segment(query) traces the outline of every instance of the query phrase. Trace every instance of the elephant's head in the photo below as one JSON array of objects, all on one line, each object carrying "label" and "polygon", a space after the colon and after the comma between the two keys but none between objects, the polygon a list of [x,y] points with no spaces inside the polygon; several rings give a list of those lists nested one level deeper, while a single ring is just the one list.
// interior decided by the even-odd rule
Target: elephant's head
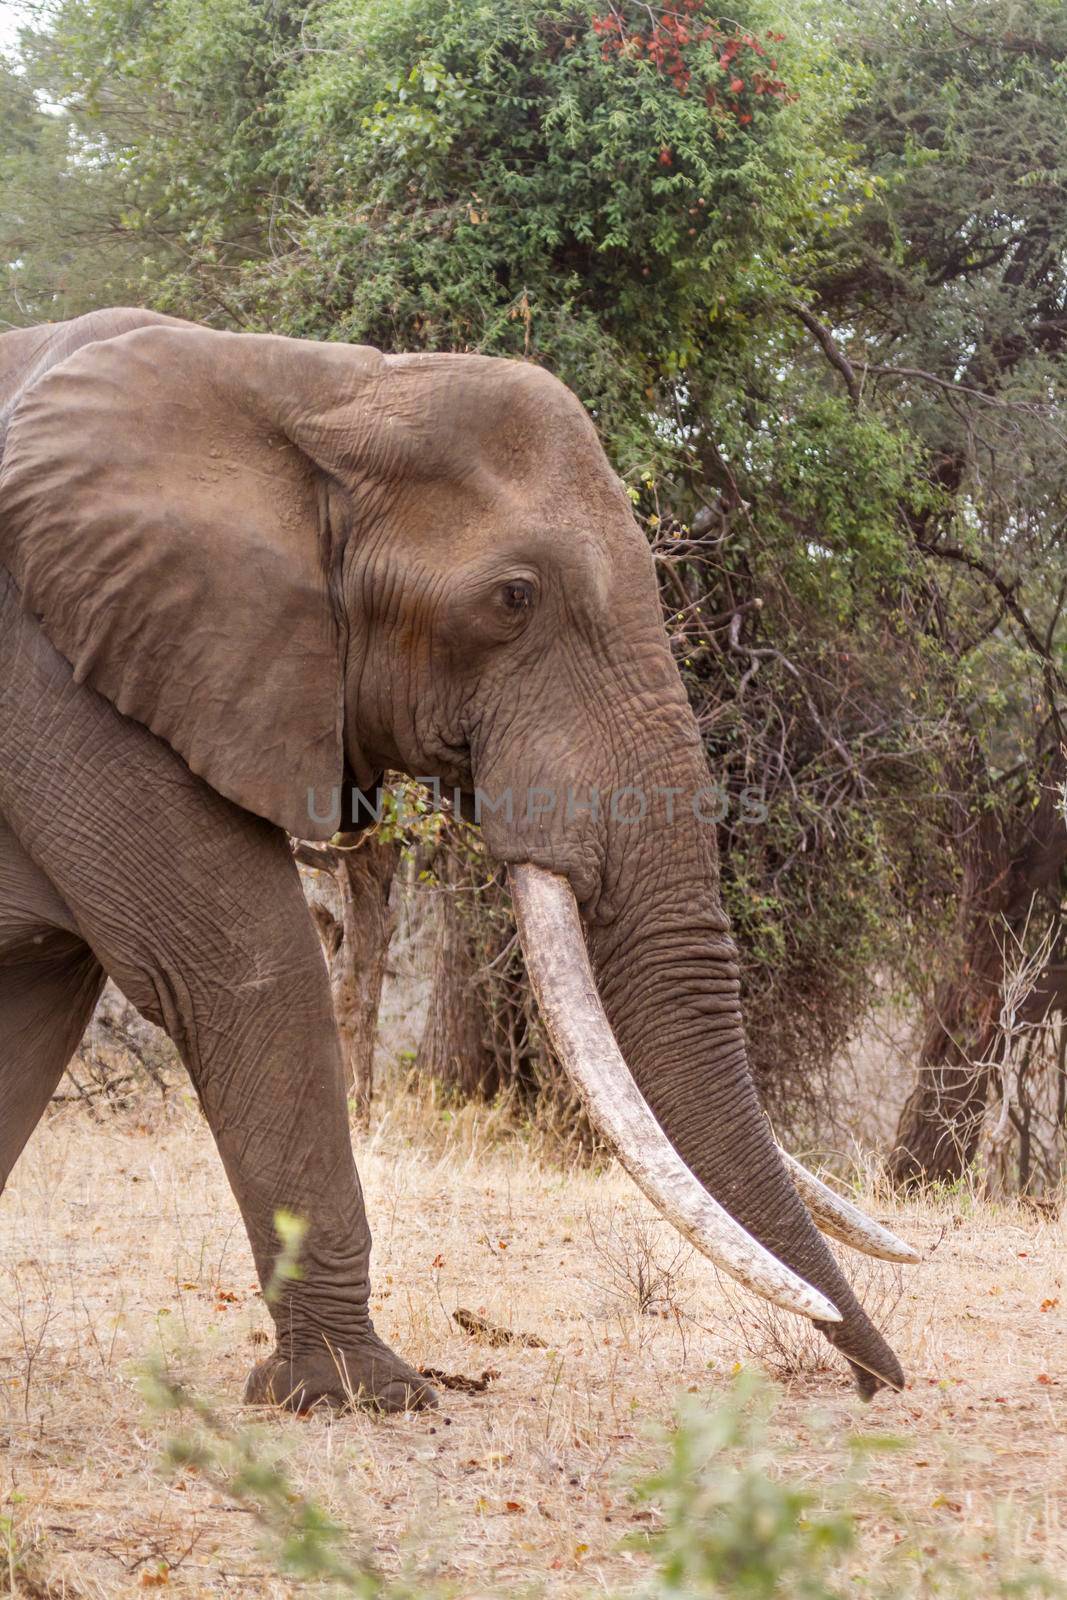
[{"label": "elephant's head", "polygon": [[29,389],[11,421],[0,488],[0,556],[76,674],[163,738],[219,793],[300,836],[323,836],[339,825],[329,801],[348,775],[365,787],[387,766],[460,787],[479,810],[491,852],[510,865],[528,966],[559,1053],[625,1165],[664,1212],[719,1264],[766,1296],[815,1318],[852,1363],[862,1390],[903,1382],[895,1356],[863,1313],[815,1226],[892,1259],[915,1259],[909,1250],[781,1156],[757,1101],[745,1056],[736,959],[720,904],[705,755],[663,629],[651,556],[581,404],[534,365],[465,356],[384,357],[371,349],[211,331],[150,318],[147,325],[82,347]]}]

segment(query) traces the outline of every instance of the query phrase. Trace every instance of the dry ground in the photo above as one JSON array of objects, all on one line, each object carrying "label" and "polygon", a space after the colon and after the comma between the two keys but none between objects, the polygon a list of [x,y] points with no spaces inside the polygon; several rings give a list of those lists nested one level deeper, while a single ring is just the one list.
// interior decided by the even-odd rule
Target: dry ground
[{"label": "dry ground", "polygon": [[[754,1362],[748,1300],[731,1302],[700,1259],[683,1260],[646,1314],[637,1313],[630,1283],[650,1256],[668,1268],[675,1251],[619,1173],[561,1172],[500,1141],[486,1112],[449,1116],[399,1099],[358,1148],[376,1239],[376,1322],[408,1357],[456,1372],[500,1371],[488,1394],[450,1394],[438,1414],[413,1419],[257,1417],[256,1424],[299,1488],[317,1497],[391,1570],[413,1560],[465,1597],[506,1595],[540,1584],[548,1596],[634,1593],[650,1571],[647,1557],[620,1544],[640,1522],[625,1485],[663,1455],[649,1428],[669,1420],[678,1391],[721,1397],[737,1364]],[[188,1595],[282,1596],[293,1591],[263,1560],[254,1519],[192,1471],[166,1482],[157,1463],[173,1421],[148,1411],[136,1385],[139,1367],[160,1345],[190,1384],[238,1421],[241,1384],[269,1326],[239,1221],[207,1131],[189,1100],[152,1097],[96,1123],[81,1106],[65,1106],[37,1131],[0,1205],[0,1510],[7,1544],[32,1546],[19,1593],[97,1597],[142,1594],[148,1586]],[[1062,1223],[1019,1210],[956,1202],[897,1211],[882,1197],[873,1209],[929,1252],[925,1265],[908,1272],[890,1329],[912,1378],[907,1392],[863,1408],[832,1365],[789,1378],[773,1427],[784,1445],[798,1446],[785,1470],[819,1485],[838,1466],[840,1439],[855,1426],[897,1434],[904,1447],[873,1462],[870,1478],[909,1512],[927,1551],[959,1550],[977,1575],[1024,1558],[1067,1571],[1067,1291]],[[483,1349],[452,1325],[447,1313],[459,1305],[543,1338],[548,1348]],[[891,1515],[867,1507],[856,1572],[871,1572],[903,1534]],[[863,1280],[884,1311],[895,1297],[891,1271]]]}]

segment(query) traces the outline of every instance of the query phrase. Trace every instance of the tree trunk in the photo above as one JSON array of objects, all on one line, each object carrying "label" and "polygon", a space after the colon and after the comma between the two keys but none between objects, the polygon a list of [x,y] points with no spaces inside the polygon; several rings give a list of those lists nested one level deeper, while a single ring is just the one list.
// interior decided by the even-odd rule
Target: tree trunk
[{"label": "tree trunk", "polygon": [[957,952],[955,969],[937,985],[924,1028],[916,1084],[902,1110],[890,1163],[890,1173],[897,1183],[951,1181],[961,1176],[973,1158],[986,1106],[1003,976],[1003,954],[996,921],[1003,908],[1003,887],[1009,871],[1008,845],[996,814],[987,811],[963,841],[964,869],[958,904],[954,945]]},{"label": "tree trunk", "polygon": [[1005,979],[1005,946],[1024,929],[1036,895],[1057,883],[1067,857],[1067,832],[1060,807],[1064,768],[1062,752],[1049,762],[1040,800],[1023,825],[1021,841],[1014,848],[996,811],[984,809],[962,840],[964,867],[953,947],[957,953],[955,969],[937,986],[924,1031],[918,1066],[918,1081],[901,1112],[889,1168],[893,1181],[905,1185],[958,1181],[975,1156],[992,1078],[1005,1042],[1000,1018]]},{"label": "tree trunk", "polygon": [[390,892],[400,858],[400,846],[371,832],[358,846],[341,848],[298,845],[295,852],[300,863],[331,875],[337,898],[336,909],[318,898],[311,901],[311,911],[319,932],[327,962],[347,1079],[361,1125],[367,1126],[373,1095],[373,1073],[379,1007],[389,948],[396,920],[390,906]]},{"label": "tree trunk", "polygon": [[433,948],[431,989],[425,1026],[417,1051],[416,1068],[465,1098],[491,1098],[500,1087],[499,1066],[488,1044],[485,1000],[477,976],[485,962],[485,952],[480,948],[470,869],[460,840],[445,829],[433,858],[435,886],[429,917]]}]

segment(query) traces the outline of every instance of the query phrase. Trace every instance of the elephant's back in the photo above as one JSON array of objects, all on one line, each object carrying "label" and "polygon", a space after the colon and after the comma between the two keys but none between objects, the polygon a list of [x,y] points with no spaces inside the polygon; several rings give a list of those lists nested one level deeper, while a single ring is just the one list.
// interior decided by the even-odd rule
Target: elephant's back
[{"label": "elephant's back", "polygon": [[0,335],[0,416],[4,416],[25,383],[26,377],[39,363],[55,330],[47,325],[10,331]]},{"label": "elephant's back", "polygon": [[12,330],[0,335],[0,461],[8,422],[21,396],[45,374],[87,344],[120,336],[137,328],[150,325],[191,326],[178,319],[140,308],[118,307],[89,313],[68,321]]}]

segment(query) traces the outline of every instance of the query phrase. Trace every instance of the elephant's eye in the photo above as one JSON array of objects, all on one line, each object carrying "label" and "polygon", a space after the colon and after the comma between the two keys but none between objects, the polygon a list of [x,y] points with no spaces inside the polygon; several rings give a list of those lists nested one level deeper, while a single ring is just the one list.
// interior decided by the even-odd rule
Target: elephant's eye
[{"label": "elephant's eye", "polygon": [[501,600],[506,609],[512,612],[520,613],[529,610],[533,603],[534,597],[534,585],[523,578],[507,581],[501,588]]}]

